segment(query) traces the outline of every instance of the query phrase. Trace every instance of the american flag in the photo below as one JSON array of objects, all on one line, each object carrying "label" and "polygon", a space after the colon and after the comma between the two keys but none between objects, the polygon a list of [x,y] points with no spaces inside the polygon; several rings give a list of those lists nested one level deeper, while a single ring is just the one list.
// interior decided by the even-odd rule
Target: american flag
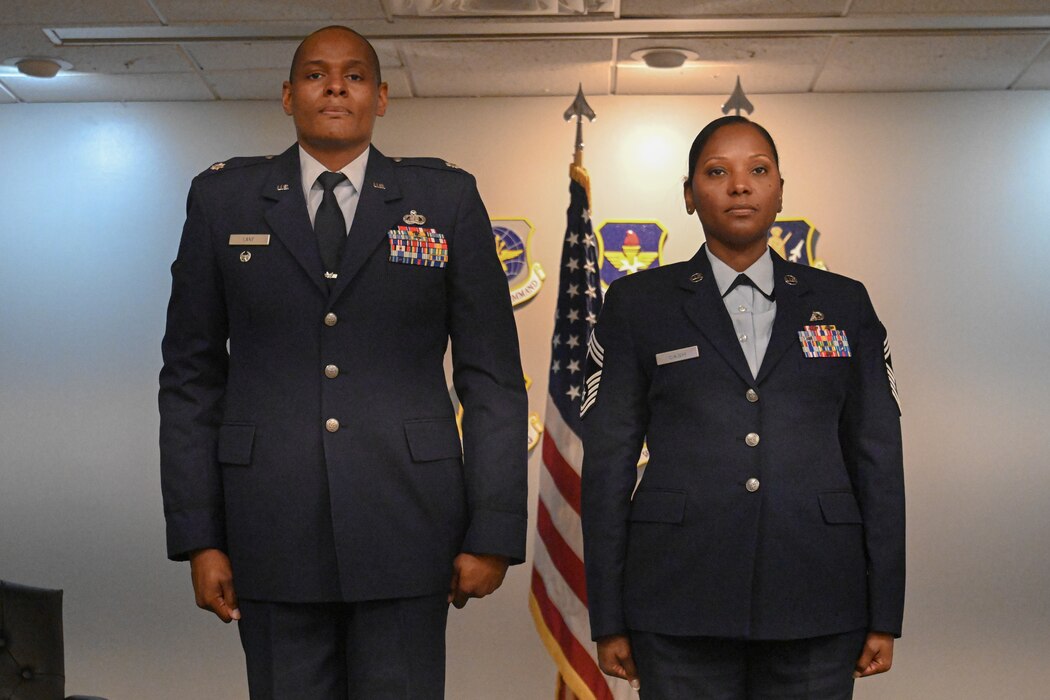
[{"label": "american flag", "polygon": [[626,682],[605,676],[598,667],[588,619],[580,512],[582,450],[580,410],[585,393],[584,365],[590,336],[601,308],[602,294],[598,272],[597,242],[591,226],[589,203],[589,177],[584,167],[570,165],[570,200],[566,233],[562,251],[543,440],[536,539],[529,605],[538,631],[559,672],[556,697],[561,700],[622,700],[638,697]]}]

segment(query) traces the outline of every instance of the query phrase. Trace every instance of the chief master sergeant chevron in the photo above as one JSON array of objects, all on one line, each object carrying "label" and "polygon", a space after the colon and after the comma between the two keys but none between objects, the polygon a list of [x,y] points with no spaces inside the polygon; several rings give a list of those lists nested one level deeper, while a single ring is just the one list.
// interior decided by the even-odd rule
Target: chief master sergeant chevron
[{"label": "chief master sergeant chevron", "polygon": [[[346,27],[327,27],[307,36],[295,53],[283,94],[284,111],[293,117],[299,142],[276,157],[235,158],[213,166],[193,180],[172,283],[159,383],[161,469],[169,558],[190,561],[196,604],[239,626],[252,698],[441,698],[444,692],[445,630],[448,606],[489,594],[501,584],[508,565],[524,560],[526,529],[526,400],[513,315],[487,215],[471,176],[440,159],[389,159],[370,144],[375,121],[388,107],[375,49],[362,37]],[[451,340],[453,383],[465,409],[462,448],[444,376],[443,356]]]}]

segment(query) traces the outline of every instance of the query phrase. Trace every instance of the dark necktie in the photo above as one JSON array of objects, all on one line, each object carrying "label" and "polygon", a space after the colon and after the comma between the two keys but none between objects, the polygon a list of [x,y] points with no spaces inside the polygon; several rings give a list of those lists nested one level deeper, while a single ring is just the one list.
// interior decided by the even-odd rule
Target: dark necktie
[{"label": "dark necktie", "polygon": [[744,273],[740,273],[737,277],[727,289],[723,296],[723,298],[729,294],[732,290],[738,286],[751,286],[763,296],[770,301],[774,300],[773,294],[767,294],[762,290]]},{"label": "dark necktie", "polygon": [[334,273],[338,271],[340,255],[347,236],[347,230],[344,217],[334,193],[334,187],[348,178],[343,173],[324,172],[317,178],[324,191],[323,198],[315,216],[314,227],[326,272]]}]

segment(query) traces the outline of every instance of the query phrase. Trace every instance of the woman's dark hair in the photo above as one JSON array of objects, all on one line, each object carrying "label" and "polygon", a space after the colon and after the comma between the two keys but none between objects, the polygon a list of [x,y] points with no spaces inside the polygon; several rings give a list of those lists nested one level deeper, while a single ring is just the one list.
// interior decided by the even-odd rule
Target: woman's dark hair
[{"label": "woman's dark hair", "polygon": [[772,155],[775,163],[779,167],[778,153],[774,142],[771,136],[765,128],[759,124],[739,115],[730,115],[713,120],[702,129],[692,143],[688,157],[688,172],[687,183],[692,181],[696,166],[697,160],[703,148],[712,135],[719,129],[725,126],[733,124],[746,124],[756,129],[768,143],[772,151]]}]

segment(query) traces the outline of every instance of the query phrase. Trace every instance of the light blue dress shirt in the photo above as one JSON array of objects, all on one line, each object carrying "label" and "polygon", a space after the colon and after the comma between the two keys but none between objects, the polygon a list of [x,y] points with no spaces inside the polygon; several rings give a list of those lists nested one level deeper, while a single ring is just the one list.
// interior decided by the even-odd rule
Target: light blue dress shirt
[{"label": "light blue dress shirt", "polygon": [[[753,376],[756,378],[769,342],[776,309],[775,301],[770,301],[753,287],[740,284],[727,294],[725,292],[740,274],[714,255],[706,246],[705,251],[709,259],[718,289],[731,319],[743,352]],[[765,293],[772,296],[774,288],[773,265],[768,251],[743,272]]]},{"label": "light blue dress shirt", "polygon": [[[340,170],[348,179],[340,183],[333,190],[344,219],[348,232],[352,225],[364,180],[365,172],[371,148],[370,145],[363,153]],[[312,226],[323,197],[323,189],[317,179],[327,168],[309,154],[300,146],[299,150],[303,192]]]}]

